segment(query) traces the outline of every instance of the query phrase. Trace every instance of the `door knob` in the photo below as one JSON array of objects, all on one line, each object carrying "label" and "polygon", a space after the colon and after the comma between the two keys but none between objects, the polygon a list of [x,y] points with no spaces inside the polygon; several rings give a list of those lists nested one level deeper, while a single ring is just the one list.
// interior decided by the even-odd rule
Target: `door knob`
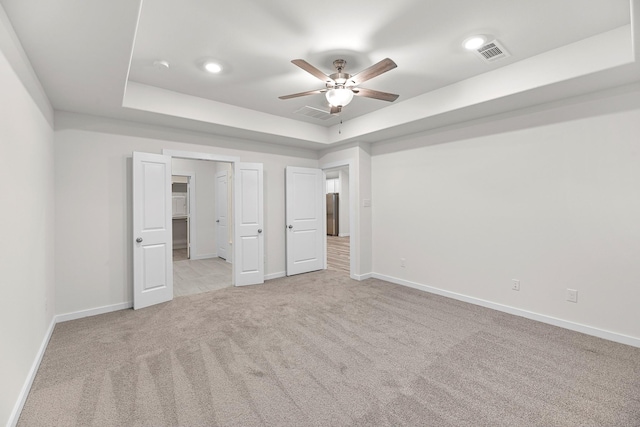
[{"label": "door knob", "polygon": [[216,219],[216,223],[219,223],[220,222],[219,218],[217,221]]},{"label": "door knob", "polygon": [[293,228],[293,225],[289,225],[288,228],[291,229]]},{"label": "door knob", "polygon": [[137,243],[140,243],[144,240],[140,237],[138,237],[136,240]]},{"label": "door knob", "polygon": [[257,233],[262,233],[263,230],[261,229],[256,230],[259,232]]}]

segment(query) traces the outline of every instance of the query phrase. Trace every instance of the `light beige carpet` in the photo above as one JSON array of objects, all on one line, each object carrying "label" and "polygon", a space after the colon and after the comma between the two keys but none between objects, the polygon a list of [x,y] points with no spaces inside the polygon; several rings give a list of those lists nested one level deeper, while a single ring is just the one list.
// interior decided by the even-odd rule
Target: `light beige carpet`
[{"label": "light beige carpet", "polygon": [[168,303],[138,311],[128,310],[57,324],[19,422],[19,426],[506,426],[640,426],[640,349],[626,346],[372,279],[357,283],[339,272],[325,271],[269,281],[266,285],[228,289],[178,298]]}]

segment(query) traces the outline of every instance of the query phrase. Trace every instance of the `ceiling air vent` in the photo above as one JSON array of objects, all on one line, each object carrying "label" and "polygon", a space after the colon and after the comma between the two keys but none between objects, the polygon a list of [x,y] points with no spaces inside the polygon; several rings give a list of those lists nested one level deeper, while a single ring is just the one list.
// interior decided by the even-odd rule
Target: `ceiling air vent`
[{"label": "ceiling air vent", "polygon": [[509,52],[496,40],[494,40],[487,43],[474,51],[480,58],[486,62],[493,62],[510,56]]},{"label": "ceiling air vent", "polygon": [[335,117],[328,112],[320,109],[319,109],[308,106],[305,106],[297,110],[293,113],[313,118],[320,120],[328,120]]}]

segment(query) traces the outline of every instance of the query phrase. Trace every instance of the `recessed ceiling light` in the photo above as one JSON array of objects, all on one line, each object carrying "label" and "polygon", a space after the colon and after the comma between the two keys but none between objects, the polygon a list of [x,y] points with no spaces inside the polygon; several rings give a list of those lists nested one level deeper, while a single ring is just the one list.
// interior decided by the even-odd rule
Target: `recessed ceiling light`
[{"label": "recessed ceiling light", "polygon": [[153,64],[155,68],[160,69],[167,69],[169,68],[169,64],[168,61],[164,60],[155,60]]},{"label": "recessed ceiling light", "polygon": [[208,72],[213,73],[219,73],[222,71],[222,67],[220,64],[213,62],[208,62],[204,64],[204,67]]},{"label": "recessed ceiling light", "polygon": [[486,41],[486,37],[485,37],[481,35],[476,35],[466,39],[463,43],[463,47],[468,50],[473,50],[477,49],[482,46]]}]

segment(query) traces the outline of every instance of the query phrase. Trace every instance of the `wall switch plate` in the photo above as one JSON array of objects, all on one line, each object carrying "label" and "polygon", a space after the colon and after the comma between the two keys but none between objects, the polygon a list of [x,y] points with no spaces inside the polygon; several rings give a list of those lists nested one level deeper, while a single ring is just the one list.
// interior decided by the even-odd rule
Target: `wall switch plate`
[{"label": "wall switch plate", "polygon": [[578,291],[574,289],[567,289],[567,293],[566,300],[570,302],[577,303],[578,293]]},{"label": "wall switch plate", "polygon": [[401,258],[400,261],[400,266],[404,268],[405,266],[406,268],[406,260],[405,258]]},{"label": "wall switch plate", "polygon": [[517,291],[521,290],[520,289],[520,281],[517,279],[512,279],[512,290]]}]

